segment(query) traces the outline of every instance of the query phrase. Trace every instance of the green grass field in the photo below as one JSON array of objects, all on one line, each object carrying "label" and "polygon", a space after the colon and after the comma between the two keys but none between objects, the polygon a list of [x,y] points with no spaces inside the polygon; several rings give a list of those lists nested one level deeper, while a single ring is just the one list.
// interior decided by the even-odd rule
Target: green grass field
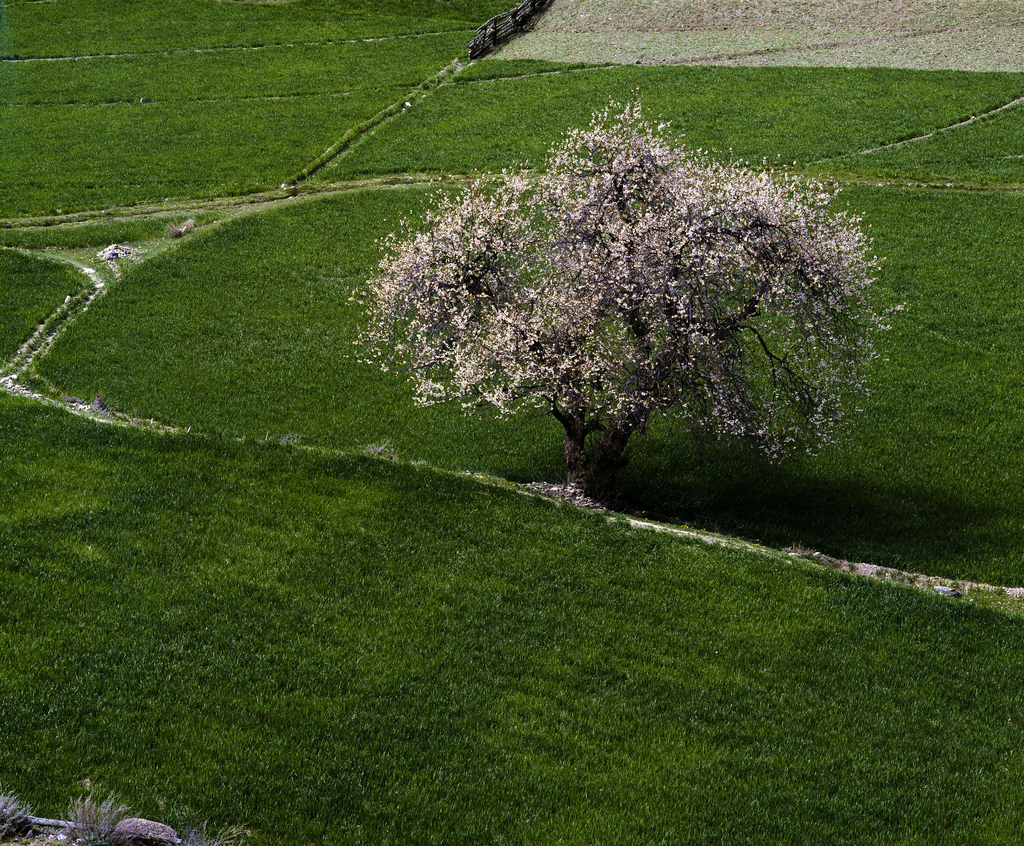
[{"label": "green grass field", "polygon": [[[175,825],[244,826],[254,846],[306,843],[1016,844],[1022,836],[1024,681],[1020,600],[972,592],[961,600],[836,573],[773,550],[792,546],[951,579],[1024,586],[1020,268],[1024,263],[1024,161],[1019,139],[1024,73],[846,68],[601,66],[503,58],[531,44],[467,66],[464,47],[478,24],[505,7],[491,2],[239,2],[140,0],[114,12],[100,0],[12,1],[0,6],[0,366],[70,298],[102,281],[105,293],[79,311],[16,383],[36,398],[0,393],[0,790],[16,792],[40,816],[57,817],[92,785],[116,792],[138,814]],[[519,484],[561,478],[561,427],[546,417],[499,422],[448,407],[416,409],[404,380],[358,363],[359,290],[378,262],[379,240],[468,173],[542,161],[545,148],[600,107],[636,93],[692,145],[840,179],[841,201],[863,215],[882,261],[880,299],[909,306],[886,336],[863,415],[847,444],[770,466],[735,444],[698,444],[663,424],[635,444],[621,482],[628,507],[664,521],[760,542],[762,549],[714,546],[525,495]],[[66,397],[102,398],[121,423],[70,414]],[[115,241],[141,251],[114,272],[96,254]],[[178,240],[164,232],[189,217],[196,229]]]},{"label": "green grass field", "polygon": [[382,460],[264,443],[143,433],[103,427],[18,400],[0,398],[4,500],[18,505],[4,514],[0,698],[5,731],[0,760],[4,783],[56,813],[87,777],[129,798],[138,814],[175,821],[199,814],[217,826],[244,823],[258,842],[421,843],[537,842],[868,843],[882,837],[910,842],[1012,842],[1020,828],[1021,627],[1018,618],[907,589],[871,584],[778,557],[723,551],[629,528],[469,479]]},{"label": "green grass field", "polygon": [[[396,118],[386,135],[357,147],[321,173],[323,179],[408,172],[447,173],[500,168],[522,160],[539,166],[549,145],[569,127],[587,125],[592,113],[614,99],[624,103],[637,92],[652,115],[669,122],[688,144],[757,163],[766,158],[773,162],[827,173],[832,159],[894,141],[917,137],[991,110],[1024,95],[1024,75],[873,69],[811,68],[625,67],[585,68],[554,73],[548,63],[510,62],[494,59],[474,65],[422,104]],[[1006,159],[991,176],[1019,184],[1024,176],[1024,160]],[[1021,109],[983,124],[1012,137]],[[875,156],[840,160],[858,175],[875,174]],[[974,146],[964,145],[960,159],[949,159],[945,175],[954,181]],[[989,165],[987,151],[972,160],[966,178]]]},{"label": "green grass field", "polygon": [[69,268],[57,266],[22,253],[9,250],[0,250],[0,277],[4,280],[0,295],[2,306],[2,320],[0,324],[0,347],[5,353],[5,358],[15,351],[31,334],[46,315],[54,311],[66,297],[75,293],[81,286],[81,275]]},{"label": "green grass field", "polygon": [[[63,212],[173,197],[199,197],[249,193],[291,181],[307,162],[317,157],[341,134],[395,102],[457,55],[466,38],[463,32],[394,40],[386,44],[357,42],[288,45],[248,50],[218,50],[165,54],[148,53],[65,62],[28,62],[17,67],[14,96],[7,106],[8,131],[24,144],[0,165],[0,212],[8,216]],[[55,186],[53,173],[66,175]]]}]

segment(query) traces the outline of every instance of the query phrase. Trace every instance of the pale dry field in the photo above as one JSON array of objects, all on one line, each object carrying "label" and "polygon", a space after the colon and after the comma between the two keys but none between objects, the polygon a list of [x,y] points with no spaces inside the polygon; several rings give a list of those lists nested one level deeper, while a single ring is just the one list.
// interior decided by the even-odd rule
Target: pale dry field
[{"label": "pale dry field", "polygon": [[554,0],[528,33],[514,40],[495,54],[501,57],[603,63],[831,66],[1024,72],[1024,0],[803,0]]}]

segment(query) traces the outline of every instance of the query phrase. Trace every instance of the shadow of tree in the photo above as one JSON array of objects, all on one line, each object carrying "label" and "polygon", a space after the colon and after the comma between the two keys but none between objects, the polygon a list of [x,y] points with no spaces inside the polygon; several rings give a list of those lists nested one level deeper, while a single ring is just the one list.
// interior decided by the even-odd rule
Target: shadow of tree
[{"label": "shadow of tree", "polygon": [[1013,516],[1006,503],[989,498],[973,500],[957,489],[925,486],[887,473],[884,466],[857,466],[847,456],[799,457],[772,465],[739,445],[713,444],[697,450],[658,439],[642,444],[619,484],[628,507],[665,520],[731,534],[771,546],[803,545],[838,557],[953,578],[968,578],[1009,586],[1024,584],[1024,570],[1012,564],[1024,558],[1024,540],[1006,529]]}]

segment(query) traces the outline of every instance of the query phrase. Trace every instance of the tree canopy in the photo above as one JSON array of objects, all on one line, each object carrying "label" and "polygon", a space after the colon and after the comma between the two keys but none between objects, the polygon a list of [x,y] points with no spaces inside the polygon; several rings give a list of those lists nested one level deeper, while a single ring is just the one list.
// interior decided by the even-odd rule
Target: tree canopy
[{"label": "tree canopy", "polygon": [[632,433],[644,432],[652,415],[676,416],[703,434],[743,437],[772,459],[800,446],[813,450],[844,435],[852,407],[865,390],[864,365],[874,357],[873,334],[882,324],[868,297],[877,263],[857,216],[835,208],[836,190],[813,180],[718,160],[666,140],[665,126],[651,127],[635,103],[598,112],[589,129],[569,131],[536,173],[520,170],[478,178],[463,194],[439,196],[418,233],[406,226],[388,239],[379,272],[368,282],[369,320],[363,337],[369,361],[407,371],[423,404],[460,400],[466,407],[489,406],[506,416],[529,408],[547,411],[564,427],[567,480],[601,502],[610,499]]}]

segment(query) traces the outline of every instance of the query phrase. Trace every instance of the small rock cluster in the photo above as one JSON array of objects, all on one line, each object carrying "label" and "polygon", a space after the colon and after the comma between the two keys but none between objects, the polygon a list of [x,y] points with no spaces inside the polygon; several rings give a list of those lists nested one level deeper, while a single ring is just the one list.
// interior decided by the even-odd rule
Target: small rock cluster
[{"label": "small rock cluster", "polygon": [[526,484],[527,487],[554,498],[572,503],[578,506],[593,509],[605,509],[606,505],[600,503],[584,494],[579,486],[568,482],[559,484],[539,482]]},{"label": "small rock cluster", "polygon": [[69,407],[90,411],[95,414],[101,415],[112,419],[116,416],[105,402],[101,394],[97,394],[91,404],[75,396],[65,396],[64,400]]},{"label": "small rock cluster", "polygon": [[138,257],[139,251],[131,247],[116,244],[112,244],[105,248],[97,254],[97,257],[108,263],[127,258],[129,259]]},{"label": "small rock cluster", "polygon": [[[225,846],[238,840],[236,835],[225,838],[205,836],[205,826],[191,828],[181,835],[169,825],[138,817],[123,817],[129,808],[119,804],[112,795],[100,802],[91,793],[87,798],[76,800],[69,808],[69,820],[35,817],[15,794],[0,792],[0,840],[17,837],[23,846],[32,846],[32,841],[48,844],[72,844],[78,846],[89,844],[108,844],[112,846]],[[46,829],[58,829],[49,834]]]}]

